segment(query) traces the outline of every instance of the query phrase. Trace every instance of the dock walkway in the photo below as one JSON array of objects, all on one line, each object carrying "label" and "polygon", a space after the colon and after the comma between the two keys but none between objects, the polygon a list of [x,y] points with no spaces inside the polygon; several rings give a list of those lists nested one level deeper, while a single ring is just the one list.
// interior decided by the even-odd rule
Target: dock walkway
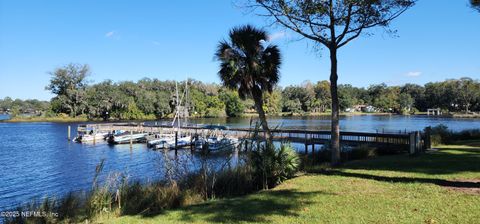
[{"label": "dock walkway", "polygon": [[[213,129],[204,127],[190,126],[185,126],[180,128],[164,125],[154,125],[156,124],[147,125],[143,123],[100,123],[96,124],[88,124],[79,126],[77,131],[89,130],[104,131],[124,130],[124,131],[148,133],[153,134],[171,134],[175,133],[186,136],[205,136],[214,134],[219,135],[224,135],[242,139],[252,138],[255,129],[251,128],[243,128]],[[415,152],[429,148],[431,146],[429,133],[423,133],[418,131],[407,133],[378,133],[356,132],[346,132],[342,131],[340,134],[340,140],[341,144],[354,145],[364,144],[379,145],[403,146],[411,152]],[[289,129],[276,129],[271,130],[272,136],[275,141],[282,141],[305,144],[306,150],[309,145],[324,144],[329,143],[331,139],[331,135],[330,131],[307,130]],[[257,130],[257,138],[262,138],[263,134],[262,130]]]}]

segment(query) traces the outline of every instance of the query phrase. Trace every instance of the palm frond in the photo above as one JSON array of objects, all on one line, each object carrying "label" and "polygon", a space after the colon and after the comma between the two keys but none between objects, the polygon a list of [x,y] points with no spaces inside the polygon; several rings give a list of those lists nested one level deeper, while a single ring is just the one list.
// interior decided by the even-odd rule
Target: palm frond
[{"label": "palm frond", "polygon": [[233,28],[230,32],[228,41],[223,40],[219,42],[215,55],[216,60],[220,61],[220,68],[218,73],[223,85],[229,88],[238,90],[239,94],[242,99],[252,95],[252,89],[257,88],[262,92],[266,91],[271,92],[279,80],[279,71],[281,63],[280,51],[276,45],[270,45],[266,47],[261,42],[266,40],[268,36],[264,30],[258,29],[250,25],[247,25]]}]

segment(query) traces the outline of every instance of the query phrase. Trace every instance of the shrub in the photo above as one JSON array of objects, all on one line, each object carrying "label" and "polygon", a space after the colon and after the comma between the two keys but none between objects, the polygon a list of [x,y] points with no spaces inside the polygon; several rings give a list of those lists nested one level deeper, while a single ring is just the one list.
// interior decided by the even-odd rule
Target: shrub
[{"label": "shrub", "polygon": [[436,126],[431,128],[431,141],[432,145],[436,145],[445,143],[449,142],[451,137],[451,133],[448,129],[448,127],[442,124]]},{"label": "shrub", "polygon": [[94,189],[87,199],[87,212],[90,217],[91,217],[99,213],[106,212],[111,212],[112,196],[107,187],[103,187],[101,188]]},{"label": "shrub", "polygon": [[67,195],[60,200],[59,201],[58,209],[57,209],[59,217],[58,216],[59,220],[67,220],[74,219],[76,215],[80,214],[82,211],[81,212],[82,202],[82,195],[74,193],[75,192],[69,192]]},{"label": "shrub", "polygon": [[480,139],[480,129],[471,129],[469,130],[464,130],[459,132],[455,132],[451,133],[451,140],[469,140]]},{"label": "shrub", "polygon": [[284,144],[277,148],[271,143],[265,142],[265,144],[258,144],[257,149],[250,152],[250,160],[256,182],[259,183],[265,189],[271,188],[293,176],[300,166],[300,161],[298,155],[290,145]]},{"label": "shrub", "polygon": [[376,156],[377,154],[377,149],[368,145],[364,144],[358,146],[353,148],[351,151],[347,152],[344,153],[347,160],[356,160],[363,159]]},{"label": "shrub", "polygon": [[136,182],[132,184],[127,184],[122,187],[120,191],[121,208],[120,211],[121,215],[146,214],[153,214],[165,209],[179,207],[182,203],[182,192],[176,182],[173,182],[169,184],[154,183],[143,185],[139,182]]},{"label": "shrub", "polygon": [[252,171],[248,166],[244,165],[242,166],[238,166],[234,168],[228,169],[222,172],[217,175],[214,187],[214,191],[215,197],[228,197],[244,195],[255,191],[259,189],[259,185],[256,185],[254,181],[254,176],[252,175]]},{"label": "shrub", "polygon": [[465,140],[471,140],[480,139],[480,129],[473,129],[463,130],[459,132],[450,131],[447,126],[441,124],[431,128],[431,141],[433,145],[444,144],[448,144],[454,142],[452,141]]},{"label": "shrub", "polygon": [[292,178],[298,170],[298,168],[300,164],[300,160],[297,154],[292,146],[288,144],[282,144],[278,150],[276,157],[277,157],[277,162],[278,178],[280,182],[283,182],[284,180]]}]

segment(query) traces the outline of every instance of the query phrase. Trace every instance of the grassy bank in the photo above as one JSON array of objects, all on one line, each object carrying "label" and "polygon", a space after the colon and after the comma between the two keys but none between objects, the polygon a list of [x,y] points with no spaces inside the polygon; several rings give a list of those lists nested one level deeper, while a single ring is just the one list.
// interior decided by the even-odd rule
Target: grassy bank
[{"label": "grassy bank", "polygon": [[468,113],[470,114],[462,113],[452,113],[450,116],[454,118],[480,118],[480,113]]},{"label": "grassy bank", "polygon": [[8,120],[4,120],[1,122],[78,122],[95,121],[99,121],[97,120],[92,120],[85,117],[48,117],[36,116],[32,116],[30,117],[14,117]]},{"label": "grassy bank", "polygon": [[[94,119],[90,119],[84,116],[73,117],[65,116],[48,117],[44,116],[18,116],[12,118],[8,120],[0,120],[0,122],[76,122],[99,121],[103,121],[103,119],[99,118]],[[308,117],[321,116],[330,116],[330,113],[309,113],[301,114],[279,113],[281,114],[268,115],[274,117],[276,116],[281,117],[300,117],[304,116]],[[393,115],[389,113],[370,113],[354,112],[352,113],[342,113],[339,115],[346,116],[373,115]],[[246,113],[239,117],[258,117],[258,114]],[[153,121],[158,119],[151,117],[145,117],[144,119],[140,119],[137,121]],[[172,116],[168,116],[165,118],[173,118],[173,114]],[[194,118],[203,118],[201,117],[191,117]],[[109,121],[114,121],[113,119]]]},{"label": "grassy bank", "polygon": [[[0,122],[75,122],[98,121],[104,120],[100,118],[90,119],[84,116],[74,117],[76,118],[70,117],[60,116],[54,117],[36,116],[26,117],[22,116],[18,116],[7,120],[0,120]],[[315,113],[289,113],[284,112],[276,114],[269,114],[268,117],[306,117],[325,116],[329,116],[332,114],[329,112]],[[339,114],[342,116],[364,116],[368,115],[375,116],[379,116],[398,115],[394,113],[373,112],[375,113],[353,112],[343,112]],[[445,115],[442,117],[467,118],[480,118],[480,115],[462,114],[455,114],[453,115]],[[254,113],[244,113],[239,117],[247,118],[254,117],[258,117],[258,114]],[[149,121],[158,120],[158,118],[146,116],[141,119],[136,119],[143,121]],[[418,112],[414,115],[426,115],[426,112]],[[173,118],[173,114],[165,117],[166,118]],[[192,116],[192,118],[208,118],[206,117],[198,117]]]},{"label": "grassy bank", "polygon": [[459,145],[440,146],[438,151],[415,157],[403,155],[387,156],[364,160],[350,162],[339,168],[333,169],[312,168],[309,173],[287,181],[274,189],[243,197],[208,202],[173,210],[169,210],[153,216],[141,216],[104,217],[97,221],[104,223],[252,223],[260,222],[265,223],[476,223],[480,218],[480,145],[478,140],[456,143]]}]

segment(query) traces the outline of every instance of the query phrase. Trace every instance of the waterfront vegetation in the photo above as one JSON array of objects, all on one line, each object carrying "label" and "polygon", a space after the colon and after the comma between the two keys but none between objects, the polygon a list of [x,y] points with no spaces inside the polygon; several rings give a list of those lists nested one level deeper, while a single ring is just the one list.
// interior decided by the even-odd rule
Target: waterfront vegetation
[{"label": "waterfront vegetation", "polygon": [[[110,173],[103,182],[99,178],[106,161],[102,159],[96,167],[92,190],[87,192],[73,192],[58,198],[52,196],[39,200],[35,200],[26,205],[19,207],[16,211],[37,211],[43,214],[58,214],[58,216],[40,217],[19,217],[3,220],[8,223],[17,223],[21,222],[34,223],[81,222],[85,220],[93,220],[104,215],[153,215],[161,213],[166,209],[176,208],[218,198],[230,197],[248,194],[259,190],[272,188],[286,180],[295,176],[300,166],[300,160],[297,154],[289,144],[282,144],[276,147],[268,142],[243,142],[241,148],[248,148],[247,152],[242,157],[238,165],[228,165],[231,158],[227,155],[222,163],[211,163],[208,153],[202,153],[200,163],[195,165],[191,154],[177,157],[170,159],[166,156],[166,161],[162,164],[162,170],[165,175],[162,180],[147,183],[133,182],[121,173]],[[187,167],[202,167],[196,171]]]},{"label": "waterfront vegetation", "polygon": [[[268,223],[330,222],[334,220],[343,223],[368,223],[372,222],[393,223],[473,223],[480,218],[480,202],[478,198],[480,191],[480,143],[478,139],[474,140],[452,142],[455,145],[437,145],[438,151],[430,151],[414,157],[402,154],[360,157],[333,168],[324,163],[304,164],[301,172],[295,173],[296,160],[287,144],[282,151],[280,147],[269,153],[273,148],[259,146],[253,151],[264,152],[262,156],[252,154],[260,163],[246,163],[246,165],[214,172],[210,169],[203,169],[185,176],[180,180],[150,183],[128,182],[119,174],[111,174],[105,183],[95,185],[92,191],[87,193],[71,193],[59,199],[50,198],[25,206],[22,210],[57,212],[60,217],[48,219],[26,219],[27,223],[42,222],[64,223],[89,221],[103,223]],[[266,176],[261,171],[267,171],[274,176]],[[98,166],[97,172],[101,172],[103,161]],[[4,220],[15,223],[21,220]],[[267,168],[264,164],[275,164]],[[372,148],[363,147],[366,152]],[[265,179],[269,184],[263,185]],[[265,161],[276,161],[271,163]],[[286,166],[280,164],[291,164]]]},{"label": "waterfront vegetation", "polygon": [[480,140],[480,129],[465,129],[461,131],[456,132],[449,130],[447,126],[443,125],[437,125],[431,129],[431,141],[433,145],[450,144],[454,143],[458,141],[475,141]]},{"label": "waterfront vegetation", "polygon": [[[479,218],[480,214],[465,211],[480,209],[480,201],[476,200],[480,191],[480,130],[476,129],[454,132],[441,125],[431,128],[432,139],[436,149],[413,157],[406,154],[407,149],[379,146],[361,145],[341,151],[343,165],[332,167],[328,164],[331,156],[328,143],[314,154],[298,154],[287,142],[275,147],[267,142],[244,142],[238,147],[246,150],[237,166],[228,166],[231,157],[224,155],[224,162],[214,164],[209,161],[210,154],[201,154],[201,158],[194,167],[200,167],[199,171],[188,169],[193,161],[191,156],[182,156],[164,160],[161,169],[165,176],[160,181],[152,182],[131,181],[121,173],[110,173],[103,182],[99,178],[106,161],[102,159],[96,168],[91,192],[72,192],[60,197],[51,196],[41,200],[35,200],[24,206],[19,207],[17,211],[38,211],[47,214],[60,214],[56,217],[4,219],[8,223],[26,222],[67,223],[88,221],[121,223],[192,222],[204,223],[217,222],[278,222],[283,223],[317,221],[326,222],[338,218],[343,222],[355,217],[358,212],[365,215],[356,217],[363,223],[379,220],[396,223],[424,221],[428,223],[467,223]],[[342,209],[333,213],[329,209],[341,205]],[[258,136],[259,131],[253,131],[252,137]],[[450,205],[443,207],[446,200]]]},{"label": "waterfront vegetation", "polygon": [[243,197],[210,201],[166,211],[154,216],[138,215],[116,217],[112,215],[99,220],[103,223],[333,223],[476,223],[480,218],[480,203],[478,199],[480,191],[480,150],[477,139],[477,146],[460,143],[456,145],[440,146],[439,151],[431,152],[415,157],[404,155],[387,156],[349,162],[338,168],[313,167],[306,173],[283,183],[274,189],[263,191]]},{"label": "waterfront vegetation", "polygon": [[[146,78],[136,82],[123,82],[115,83],[111,81],[107,81],[85,86],[85,90],[81,91],[82,99],[78,106],[80,112],[74,115],[61,101],[66,99],[53,98],[51,102],[34,100],[14,100],[8,97],[0,100],[0,111],[8,111],[16,121],[65,121],[102,120],[107,111],[109,119],[118,120],[127,120],[131,119],[146,120],[171,117],[175,107],[175,82]],[[346,115],[362,114],[358,105],[370,105],[374,107],[374,111],[363,111],[369,114],[386,114],[390,113],[417,114],[430,108],[440,108],[446,116],[449,112],[453,116],[479,117],[470,111],[480,111],[480,81],[467,78],[428,83],[423,86],[414,84],[407,84],[400,86],[388,86],[384,84],[372,85],[366,88],[347,85],[338,85],[341,111]],[[307,81],[301,84],[283,87],[275,87],[271,93],[265,93],[263,107],[267,115],[273,116],[318,115],[329,115],[330,107],[330,94],[328,81],[313,83]],[[190,117],[223,117],[256,116],[254,102],[250,99],[242,100],[236,91],[230,90],[217,84],[209,84],[189,79],[190,100]],[[181,92],[184,87],[184,81],[178,84]],[[345,112],[348,108],[357,110],[353,112]],[[34,115],[23,116],[26,113]]]}]

